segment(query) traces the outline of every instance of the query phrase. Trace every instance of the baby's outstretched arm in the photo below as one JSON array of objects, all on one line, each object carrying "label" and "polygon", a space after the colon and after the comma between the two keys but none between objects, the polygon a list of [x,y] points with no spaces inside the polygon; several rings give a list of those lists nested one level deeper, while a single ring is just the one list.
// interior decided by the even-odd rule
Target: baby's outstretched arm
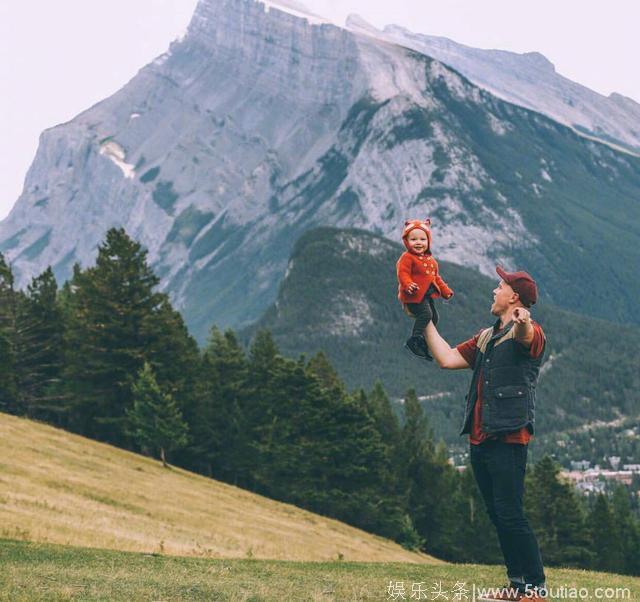
[{"label": "baby's outstretched arm", "polygon": [[438,272],[435,277],[435,281],[442,295],[445,299],[449,299],[454,295],[453,291],[448,285],[442,278]]}]

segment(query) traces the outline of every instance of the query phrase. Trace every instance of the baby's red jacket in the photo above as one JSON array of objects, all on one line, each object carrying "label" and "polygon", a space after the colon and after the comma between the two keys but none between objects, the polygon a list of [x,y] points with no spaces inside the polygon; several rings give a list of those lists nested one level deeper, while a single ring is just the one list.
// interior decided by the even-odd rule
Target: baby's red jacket
[{"label": "baby's red jacket", "polygon": [[[438,291],[431,294],[431,298],[443,297],[447,299],[453,296],[453,292],[439,274],[437,261],[429,254],[417,254],[407,251],[400,256],[396,266],[399,285],[398,290],[398,299],[404,303],[420,303],[432,282]],[[415,293],[409,294],[406,289],[414,281],[419,287]]]}]

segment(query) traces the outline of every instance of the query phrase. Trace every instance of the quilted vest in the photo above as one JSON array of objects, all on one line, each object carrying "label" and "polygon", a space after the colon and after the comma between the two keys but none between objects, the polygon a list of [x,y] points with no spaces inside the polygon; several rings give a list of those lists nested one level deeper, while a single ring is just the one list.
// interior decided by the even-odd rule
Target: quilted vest
[{"label": "quilted vest", "polygon": [[470,434],[474,407],[477,400],[478,380],[482,374],[482,431],[488,434],[496,434],[517,430],[526,426],[530,433],[534,434],[536,384],[545,349],[537,358],[530,357],[529,350],[517,343],[514,337],[514,322],[509,322],[504,328],[494,334],[493,327],[483,330],[477,342],[478,350],[474,367],[474,371],[466,401],[465,417],[460,435]]}]

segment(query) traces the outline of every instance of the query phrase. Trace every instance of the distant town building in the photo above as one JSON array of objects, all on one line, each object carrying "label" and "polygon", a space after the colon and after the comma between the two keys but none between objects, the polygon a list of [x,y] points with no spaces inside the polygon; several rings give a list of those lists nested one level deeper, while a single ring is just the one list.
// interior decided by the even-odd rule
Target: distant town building
[{"label": "distant town building", "polygon": [[577,488],[582,491],[602,491],[605,485],[605,481],[616,481],[628,485],[632,485],[633,473],[631,470],[614,470],[602,469],[598,466],[584,470],[560,471],[562,476],[574,482]]}]

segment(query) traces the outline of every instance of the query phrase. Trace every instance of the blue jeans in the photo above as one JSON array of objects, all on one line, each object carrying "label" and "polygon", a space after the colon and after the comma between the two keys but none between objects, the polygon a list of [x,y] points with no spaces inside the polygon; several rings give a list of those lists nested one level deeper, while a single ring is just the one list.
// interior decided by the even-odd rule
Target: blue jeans
[{"label": "blue jeans", "polygon": [[523,507],[524,482],[528,448],[528,444],[506,443],[500,440],[488,439],[479,444],[470,444],[470,460],[475,479],[482,495],[489,516],[496,529],[508,576],[512,583],[524,583],[533,586],[543,586],[546,581],[541,556],[536,538],[524,514]]}]

